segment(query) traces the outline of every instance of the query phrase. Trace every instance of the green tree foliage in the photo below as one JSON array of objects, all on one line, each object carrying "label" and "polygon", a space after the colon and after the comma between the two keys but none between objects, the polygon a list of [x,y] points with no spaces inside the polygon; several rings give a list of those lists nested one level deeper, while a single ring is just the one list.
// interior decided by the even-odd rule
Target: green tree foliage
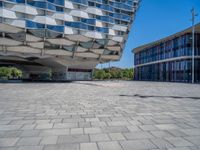
[{"label": "green tree foliage", "polygon": [[14,78],[21,78],[22,76],[22,71],[14,67],[12,67],[8,69],[12,70],[11,71],[11,76]]},{"label": "green tree foliage", "polygon": [[134,70],[132,69],[124,69],[112,67],[112,68],[96,69],[94,70],[93,74],[93,78],[96,79],[101,79],[99,80],[106,79],[118,79],[129,80],[133,79]]},{"label": "green tree foliage", "polygon": [[104,79],[106,75],[106,72],[103,70],[95,70],[94,73],[94,77],[97,79]]},{"label": "green tree foliage", "polygon": [[8,78],[11,77],[11,70],[6,67],[0,67],[0,77]]},{"label": "green tree foliage", "polygon": [[22,76],[22,71],[14,67],[0,67],[0,78],[7,78],[5,79],[15,78],[16,79],[17,78],[21,78]]}]

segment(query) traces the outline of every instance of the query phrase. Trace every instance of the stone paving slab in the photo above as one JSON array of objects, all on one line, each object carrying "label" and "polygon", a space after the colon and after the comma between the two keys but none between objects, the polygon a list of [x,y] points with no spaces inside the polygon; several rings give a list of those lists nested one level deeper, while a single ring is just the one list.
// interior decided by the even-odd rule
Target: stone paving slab
[{"label": "stone paving slab", "polygon": [[200,85],[173,83],[118,81],[89,81],[87,82],[57,83],[40,83],[0,84],[0,150],[200,150]]}]

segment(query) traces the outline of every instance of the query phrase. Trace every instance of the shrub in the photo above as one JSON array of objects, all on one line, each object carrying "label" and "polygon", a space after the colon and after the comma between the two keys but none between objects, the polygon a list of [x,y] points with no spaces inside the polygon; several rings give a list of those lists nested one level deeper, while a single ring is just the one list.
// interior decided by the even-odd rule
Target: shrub
[{"label": "shrub", "polygon": [[131,80],[133,79],[134,71],[131,67],[131,69],[124,69],[112,67],[112,68],[96,69],[94,70],[93,74],[93,78],[96,79],[120,79]]},{"label": "shrub", "polygon": [[7,78],[5,79],[14,78],[21,78],[22,76],[22,71],[14,67],[0,67],[0,78]]}]

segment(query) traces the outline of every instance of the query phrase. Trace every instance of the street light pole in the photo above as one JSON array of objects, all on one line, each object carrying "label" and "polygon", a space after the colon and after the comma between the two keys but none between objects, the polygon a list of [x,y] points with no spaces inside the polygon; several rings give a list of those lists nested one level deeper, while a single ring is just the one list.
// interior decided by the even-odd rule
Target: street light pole
[{"label": "street light pole", "polygon": [[194,8],[191,10],[192,16],[192,83],[194,83],[195,78],[194,80],[195,76],[195,46],[194,48],[195,44],[195,38],[194,40],[195,36],[195,18],[197,15]]}]

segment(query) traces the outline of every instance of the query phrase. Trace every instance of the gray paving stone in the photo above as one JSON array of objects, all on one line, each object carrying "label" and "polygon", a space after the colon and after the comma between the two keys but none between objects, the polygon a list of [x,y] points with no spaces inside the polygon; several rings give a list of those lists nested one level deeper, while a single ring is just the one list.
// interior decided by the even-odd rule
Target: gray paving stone
[{"label": "gray paving stone", "polygon": [[200,150],[200,145],[199,147],[195,146],[193,147],[188,147],[192,150]]},{"label": "gray paving stone", "polygon": [[111,126],[113,127],[102,127],[102,131],[105,133],[113,133],[124,132],[128,132],[128,131],[127,127],[123,126],[119,126],[115,127]]},{"label": "gray paving stone", "polygon": [[0,125],[0,131],[6,131],[15,130],[19,130],[22,126],[23,125]]},{"label": "gray paving stone", "polygon": [[86,122],[99,122],[99,118],[85,118]]},{"label": "gray paving stone", "polygon": [[175,124],[159,124],[155,125],[158,129],[163,130],[170,130],[179,129],[179,127]]},{"label": "gray paving stone", "polygon": [[121,141],[120,144],[122,145],[123,149],[124,150],[140,150],[153,149],[157,148],[153,143],[148,140],[131,140],[129,141]]},{"label": "gray paving stone", "polygon": [[19,137],[21,136],[19,135],[23,132],[19,130],[8,130],[10,131],[6,131],[4,132],[2,137],[8,138]]},{"label": "gray paving stone", "polygon": [[189,137],[183,137],[192,143],[196,145],[200,146],[200,136],[193,136]]},{"label": "gray paving stone", "polygon": [[165,140],[163,139],[151,139],[151,140],[157,147],[162,148],[173,148],[174,146]]},{"label": "gray paving stone", "polygon": [[95,127],[91,128],[84,128],[84,133],[87,134],[95,134],[102,133],[102,132],[101,128]]},{"label": "gray paving stone", "polygon": [[12,121],[8,120],[0,120],[0,125],[5,125],[10,123]]},{"label": "gray paving stone", "polygon": [[89,136],[87,135],[68,135],[64,136],[59,136],[58,139],[58,143],[85,143],[89,142]]},{"label": "gray paving stone", "polygon": [[39,145],[41,138],[39,137],[24,137],[26,138],[22,138],[17,142],[17,146],[28,146]]},{"label": "gray paving stone", "polygon": [[34,120],[14,120],[9,123],[11,125],[19,125],[30,124],[34,123]]},{"label": "gray paving stone", "polygon": [[79,144],[57,144],[55,145],[48,145],[44,147],[44,150],[81,150],[79,148]]},{"label": "gray paving stone", "polygon": [[188,147],[177,147],[175,148],[170,148],[167,150],[192,150]]},{"label": "gray paving stone", "polygon": [[188,135],[183,132],[179,130],[168,130],[167,132],[176,137],[181,137],[186,136]]},{"label": "gray paving stone", "polygon": [[24,126],[20,129],[23,130],[31,130],[35,128],[36,124],[27,124],[23,125]]},{"label": "gray paving stone", "polygon": [[70,130],[70,134],[83,134],[83,128],[71,128]]},{"label": "gray paving stone", "polygon": [[189,146],[193,146],[195,145],[190,142],[186,140],[181,137],[174,137],[172,138],[166,138],[166,140],[172,144],[177,147],[183,147],[186,146],[184,147]]},{"label": "gray paving stone", "polygon": [[63,122],[66,123],[75,123],[82,122],[86,121],[82,118],[74,118],[70,119],[63,119]]},{"label": "gray paving stone", "polygon": [[0,147],[7,147],[14,146],[17,142],[19,139],[20,138],[0,138]]},{"label": "gray paving stone", "polygon": [[[115,144],[110,148],[117,147],[124,150],[128,149],[163,150],[169,149],[169,144],[173,145],[177,149],[185,149],[196,150],[200,149],[199,142],[200,130],[200,104],[198,99],[184,98],[173,98],[173,96],[188,97],[200,97],[199,85],[172,83],[121,81],[89,81],[85,82],[61,83],[49,83],[11,84],[0,84],[0,139],[7,139],[18,138],[14,146],[4,147],[0,147],[0,150],[17,150],[18,148],[33,149],[41,148],[45,149],[56,150],[63,149],[78,150],[85,147],[101,150],[97,143],[106,142],[114,142]],[[102,146],[101,148],[107,149],[110,146]],[[92,143],[92,138],[97,140]],[[12,146],[12,141],[8,143]],[[100,141],[103,139],[108,141]],[[17,145],[21,142],[22,145]],[[38,138],[41,140],[34,140]]]},{"label": "gray paving stone", "polygon": [[80,150],[98,150],[98,148],[96,144],[97,143],[81,143],[80,146]]},{"label": "gray paving stone", "polygon": [[45,119],[43,120],[36,120],[35,123],[38,124],[47,124],[51,121],[49,119]]},{"label": "gray paving stone", "polygon": [[58,136],[46,136],[44,137],[43,137],[40,143],[42,145],[55,144],[57,143]]},{"label": "gray paving stone", "polygon": [[52,123],[61,123],[62,122],[62,118],[55,118],[57,119],[53,119],[49,122]]},{"label": "gray paving stone", "polygon": [[92,142],[97,141],[109,141],[110,139],[108,135],[106,134],[90,134],[89,137],[90,135],[90,139]]},{"label": "gray paving stone", "polygon": [[20,147],[16,150],[43,150],[44,147],[42,146],[23,146],[21,147]]},{"label": "gray paving stone", "polygon": [[200,128],[196,128],[194,129],[182,129],[181,131],[187,135],[190,136],[200,136]]},{"label": "gray paving stone", "polygon": [[99,121],[97,122],[91,122],[91,126],[94,127],[103,127],[107,126],[105,122]]},{"label": "gray paving stone", "polygon": [[169,137],[173,137],[173,135],[166,131],[150,131],[150,133],[154,136],[158,138],[162,138],[167,137],[165,138]]},{"label": "gray paving stone", "polygon": [[111,142],[98,142],[98,146],[100,150],[122,150],[121,146],[119,145],[120,144],[115,141]]},{"label": "gray paving stone", "polygon": [[57,129],[61,128],[65,129],[63,128],[74,128],[78,127],[78,123],[55,123],[53,127],[53,128],[57,128]]},{"label": "gray paving stone", "polygon": [[33,136],[38,136],[40,132],[40,130],[24,130],[26,131],[22,131],[20,135],[20,137],[27,137],[30,136],[28,137]]},{"label": "gray paving stone", "polygon": [[111,122],[107,122],[108,126],[126,126],[131,125],[129,122],[125,121],[109,121]]},{"label": "gray paving stone", "polygon": [[46,123],[44,124],[38,124],[35,129],[50,129],[54,126],[53,125],[52,123]]},{"label": "gray paving stone", "polygon": [[110,133],[109,135],[111,139],[115,141],[116,139],[116,141],[119,140],[125,140],[125,138],[122,133]]},{"label": "gray paving stone", "polygon": [[129,133],[123,133],[123,134],[128,140],[141,139],[146,139],[155,138],[148,132],[133,132]]},{"label": "gray paving stone", "polygon": [[158,128],[153,125],[142,125],[138,127],[140,128],[144,131],[151,131],[158,130]]},{"label": "gray paving stone", "polygon": [[[87,128],[91,127],[91,123],[89,122],[78,122],[78,127],[81,128]],[[95,123],[94,121],[93,123]]]},{"label": "gray paving stone", "polygon": [[172,124],[176,123],[176,121],[171,119],[155,119],[155,122],[158,124]]},{"label": "gray paving stone", "polygon": [[40,136],[47,136],[60,135],[69,135],[69,131],[71,130],[68,129],[50,129],[46,130],[42,130],[39,135]]},{"label": "gray paving stone", "polygon": [[139,128],[139,127],[135,125],[130,125],[132,126],[126,126],[130,132],[141,131],[143,130]]},{"label": "gray paving stone", "polygon": [[17,150],[17,147],[0,147],[0,150]]},{"label": "gray paving stone", "polygon": [[144,125],[152,125],[156,123],[151,119],[139,119],[139,123],[140,122]]}]

